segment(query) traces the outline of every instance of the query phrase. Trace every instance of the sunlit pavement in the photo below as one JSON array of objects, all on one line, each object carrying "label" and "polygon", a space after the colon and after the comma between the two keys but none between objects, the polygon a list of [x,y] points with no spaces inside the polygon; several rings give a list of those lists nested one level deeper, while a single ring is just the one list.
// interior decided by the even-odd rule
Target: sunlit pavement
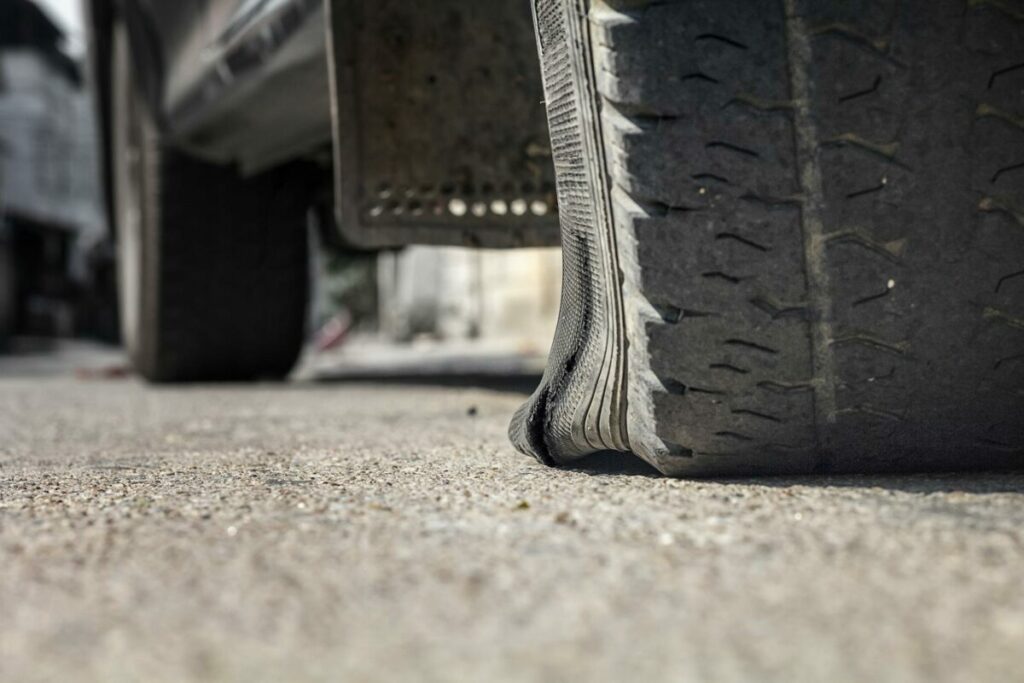
[{"label": "sunlit pavement", "polygon": [[603,457],[578,470],[550,470],[515,453],[505,438],[506,422],[529,388],[528,373],[515,382],[474,370],[458,381],[444,381],[457,368],[416,377],[338,376],[280,384],[148,388],[126,374],[120,355],[79,345],[0,359],[0,679],[7,680],[755,680],[1020,680],[1024,613],[1024,475],[811,478],[738,482],[688,482],[659,479],[643,467]]}]

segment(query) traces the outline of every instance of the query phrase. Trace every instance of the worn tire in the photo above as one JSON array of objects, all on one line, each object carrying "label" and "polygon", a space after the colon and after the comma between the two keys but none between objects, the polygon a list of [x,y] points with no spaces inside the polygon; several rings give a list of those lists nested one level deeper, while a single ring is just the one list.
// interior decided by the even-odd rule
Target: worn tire
[{"label": "worn tire", "polygon": [[17,300],[14,250],[4,224],[2,215],[0,218],[0,353],[6,350],[15,331],[17,307]]},{"label": "worn tire", "polygon": [[1024,465],[1024,53],[1024,4],[1018,0],[784,0],[752,3],[745,0],[534,0],[558,184],[566,269],[559,329],[543,384],[510,428],[516,445],[546,462],[561,463],[600,449],[630,450],[672,475],[1013,467]]},{"label": "worn tire", "polygon": [[148,380],[160,382],[272,378],[285,376],[293,366],[303,343],[309,275],[305,218],[308,203],[301,174],[293,168],[283,168],[244,178],[235,167],[210,164],[166,145],[136,89],[124,25],[115,27],[112,66],[114,195],[118,240],[118,270],[122,336],[136,370]]}]

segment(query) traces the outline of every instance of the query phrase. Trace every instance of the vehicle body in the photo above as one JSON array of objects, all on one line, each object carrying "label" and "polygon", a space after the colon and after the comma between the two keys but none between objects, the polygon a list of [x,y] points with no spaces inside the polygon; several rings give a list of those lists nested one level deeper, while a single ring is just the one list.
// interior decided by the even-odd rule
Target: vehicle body
[{"label": "vehicle body", "polygon": [[[547,463],[566,463],[599,450],[633,451],[664,472],[677,475],[1012,466],[1024,450],[1024,275],[1024,183],[1024,33],[1020,0],[777,0],[753,3],[736,0],[433,0],[427,4],[398,0],[92,0],[94,70],[102,93],[108,203],[120,234],[123,325],[138,368],[151,380],[242,378],[286,372],[301,344],[306,214],[317,205],[331,240],[354,248],[381,249],[416,243],[511,247],[562,242],[564,276],[558,329],[542,385],[515,418],[510,434],[518,448]],[[240,332],[248,338],[245,355],[232,343]]]},{"label": "vehicle body", "polygon": [[[401,2],[337,2],[334,13],[338,26],[328,28],[330,3],[319,0],[191,0],[174,4],[148,0],[91,0],[90,13],[94,62],[101,102],[110,102],[109,61],[113,16],[120,14],[128,27],[136,79],[167,143],[210,162],[237,165],[247,176],[296,159],[308,159],[326,172],[320,177],[326,194],[336,176],[339,184],[339,210],[347,216],[337,227],[342,241],[354,247],[381,248],[416,242],[502,246],[557,245],[553,177],[529,7],[514,0],[475,4],[449,1],[421,7]],[[456,25],[464,35],[489,27],[491,32],[459,51],[455,35],[450,46],[440,43],[439,33]],[[491,201],[512,202],[525,202],[523,213],[490,211]],[[422,206],[399,207],[391,202],[400,194],[422,194]],[[418,192],[428,185],[443,202],[440,221],[427,193]],[[447,209],[450,198],[459,196],[467,204],[458,217]],[[364,166],[340,168],[336,151],[343,145],[342,165],[358,155]],[[106,139],[110,139],[112,115],[107,104],[101,113]],[[334,51],[329,37],[335,34],[356,45]],[[488,203],[485,219],[474,214],[472,204],[477,197]],[[349,35],[349,24],[373,28]],[[332,110],[331,91],[344,86]],[[481,82],[475,89],[466,85],[469,79]],[[335,59],[348,65],[333,68]]]},{"label": "vehicle body", "polygon": [[[108,69],[102,66],[105,52],[110,50],[113,13],[121,13],[129,26],[136,77],[168,140],[210,161],[238,163],[250,171],[263,169],[285,159],[314,154],[330,145],[331,131],[326,52],[322,3],[305,1],[272,2],[196,0],[171,3],[143,0],[123,3],[92,1],[90,11],[95,71],[100,91],[109,95],[110,83]],[[109,131],[110,110],[102,116]]]}]

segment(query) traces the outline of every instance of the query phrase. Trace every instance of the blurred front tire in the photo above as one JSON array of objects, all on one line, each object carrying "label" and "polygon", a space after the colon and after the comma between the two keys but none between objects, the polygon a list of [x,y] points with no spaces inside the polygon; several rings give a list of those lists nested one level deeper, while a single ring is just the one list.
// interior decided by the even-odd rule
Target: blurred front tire
[{"label": "blurred front tire", "polygon": [[166,144],[135,84],[127,28],[120,22],[114,28],[111,64],[112,86],[112,149],[121,333],[135,369],[148,380],[157,382],[249,379],[285,376],[294,364],[303,342],[308,281],[307,235],[304,216],[308,205],[303,174],[294,167],[283,167],[245,178],[232,166],[212,164],[182,152]]}]

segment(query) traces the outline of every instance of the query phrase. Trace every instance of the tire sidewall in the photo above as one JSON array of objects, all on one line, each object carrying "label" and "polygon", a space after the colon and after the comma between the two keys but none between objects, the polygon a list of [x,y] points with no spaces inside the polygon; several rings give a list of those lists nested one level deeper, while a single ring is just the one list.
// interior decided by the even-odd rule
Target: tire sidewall
[{"label": "tire sidewall", "polygon": [[121,338],[135,367],[141,370],[145,356],[144,349],[150,345],[144,326],[146,297],[150,294],[147,284],[147,253],[153,245],[147,245],[147,234],[144,185],[146,168],[143,157],[145,150],[143,140],[146,130],[132,71],[127,29],[123,21],[117,21],[114,26],[111,65],[112,159],[113,175],[114,215],[117,249],[117,282]]}]

